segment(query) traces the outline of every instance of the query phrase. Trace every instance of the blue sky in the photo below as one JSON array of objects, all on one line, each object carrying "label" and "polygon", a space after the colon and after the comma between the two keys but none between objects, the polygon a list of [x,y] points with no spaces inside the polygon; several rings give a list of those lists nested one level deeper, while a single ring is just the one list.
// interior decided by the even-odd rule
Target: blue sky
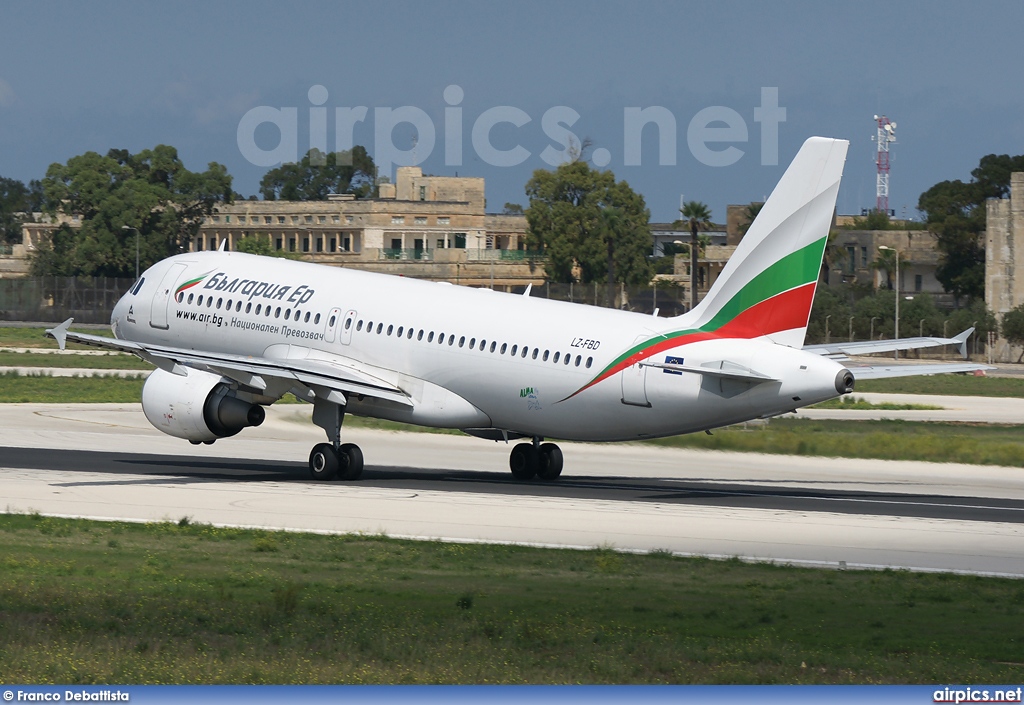
[{"label": "blue sky", "polygon": [[[255,193],[265,168],[249,163],[238,144],[241,117],[257,106],[297,109],[299,153],[309,147],[310,88],[319,85],[327,89],[328,147],[334,149],[334,108],[367,106],[368,118],[355,126],[354,141],[375,151],[375,109],[412,106],[426,113],[437,130],[431,153],[416,148],[424,172],[487,177],[488,210],[499,210],[507,200],[526,204],[523,186],[536,168],[551,168],[539,157],[546,147],[559,148],[541,122],[548,109],[566,105],[580,115],[569,130],[607,152],[609,168],[643,194],[655,220],[674,219],[681,194],[710,204],[715,218],[723,221],[725,206],[766,197],[805,137],[816,134],[852,140],[838,210],[852,214],[875,204],[874,113],[884,113],[899,124],[892,157],[890,207],[913,216],[919,194],[939,180],[968,177],[982,154],[1024,152],[1024,54],[1018,41],[1024,10],[1022,2],[743,2],[613,2],[137,3],[5,3],[0,10],[0,175],[25,180],[43,177],[48,165],[86,151],[125,148],[136,151],[162,143],[175,145],[189,168],[202,169],[209,160],[225,163],[242,195]],[[691,121],[705,108],[726,109],[743,122],[748,139],[729,143],[743,154],[729,166],[709,166],[696,157],[686,142]],[[644,130],[640,166],[624,166],[624,109],[661,106],[676,119],[675,165],[660,164],[656,128]],[[524,148],[530,155],[517,166],[495,166],[477,154],[470,135],[480,115],[496,106],[513,106],[530,120],[521,126],[496,124],[489,141],[497,149]],[[778,165],[762,163],[762,126],[753,119],[763,88],[776,88],[787,119],[778,126]],[[462,157],[460,165],[446,164],[444,91],[450,84],[462,88]],[[267,151],[276,145],[277,129],[264,124],[254,132],[256,144]],[[400,123],[390,136],[396,148],[411,149],[413,127]]]}]

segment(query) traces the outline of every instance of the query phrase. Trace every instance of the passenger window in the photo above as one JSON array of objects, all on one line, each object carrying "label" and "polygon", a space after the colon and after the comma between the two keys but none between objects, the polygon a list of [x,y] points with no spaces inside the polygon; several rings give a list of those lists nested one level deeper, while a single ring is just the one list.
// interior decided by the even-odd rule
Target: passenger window
[{"label": "passenger window", "polygon": [[476,341],[475,337],[470,339],[469,348],[470,350],[474,349],[476,345]]},{"label": "passenger window", "polygon": [[[404,328],[405,327],[400,326],[397,331],[397,337],[401,338],[403,336]],[[391,327],[389,325],[389,336],[391,331]]]},{"label": "passenger window", "polygon": [[510,355],[514,357],[517,353],[518,351],[518,347],[517,345],[513,345],[510,352]]},{"label": "passenger window", "polygon": [[199,295],[197,299],[197,306],[202,306],[203,300],[204,299],[203,295]]},{"label": "passenger window", "polygon": [[190,293],[188,296],[188,301],[187,299],[188,304],[192,304],[194,295]]},{"label": "passenger window", "polygon": [[505,354],[507,348],[507,344],[503,343],[501,346],[500,350],[500,354]]},{"label": "passenger window", "polygon": [[418,341],[422,341],[424,336],[424,331],[420,328],[417,335],[417,339]]},{"label": "passenger window", "polygon": [[240,312],[241,310],[242,303],[240,300],[236,303],[235,310],[236,312]]},{"label": "passenger window", "polygon": [[219,311],[221,308],[223,300],[222,298],[218,298],[216,307]]},{"label": "passenger window", "polygon": [[459,340],[459,346],[460,348],[464,347],[465,341],[466,340],[465,336],[461,336]]},{"label": "passenger window", "polygon": [[534,360],[536,360],[538,356],[539,350],[536,348],[533,349],[532,358]]},{"label": "passenger window", "polygon": [[317,324],[318,324],[320,319],[320,315],[321,314],[317,313],[314,318],[314,323]]},{"label": "passenger window", "polygon": [[345,324],[345,330],[349,330],[351,328],[352,320],[351,318],[347,318]]},{"label": "passenger window", "polygon": [[453,333],[449,335],[448,345],[451,346],[453,345],[455,341],[455,337]]},{"label": "passenger window", "polygon": [[480,351],[484,351],[486,347],[486,341],[487,340],[481,339],[479,347]]},{"label": "passenger window", "polygon": [[182,302],[184,297],[184,293],[183,292],[179,292],[176,298],[177,302],[180,303]]},{"label": "passenger window", "polygon": [[559,360],[560,356],[560,353],[556,351],[553,358],[553,363],[557,364]]},{"label": "passenger window", "polygon": [[569,365],[571,360],[571,354],[566,354],[568,355],[564,356],[563,361],[565,365]]},{"label": "passenger window", "polygon": [[407,332],[407,339],[410,340],[412,339],[415,330],[410,327]]},{"label": "passenger window", "polygon": [[427,340],[428,343],[432,343],[434,336],[434,332],[432,331],[428,333]]},{"label": "passenger window", "polygon": [[548,360],[549,356],[549,351],[545,350],[542,357],[542,361],[546,362]]},{"label": "passenger window", "polygon": [[335,324],[336,320],[336,316],[332,315],[329,320],[328,323],[328,327],[333,327]]},{"label": "passenger window", "polygon": [[233,304],[233,300],[229,299],[227,302],[226,306],[226,310],[230,311],[232,308]]},{"label": "passenger window", "polygon": [[522,359],[527,357],[528,350],[528,346],[524,346],[522,349],[521,355]]},{"label": "passenger window", "polygon": [[212,297],[212,296],[207,298],[207,307],[210,308],[212,307],[214,301]]},{"label": "passenger window", "polygon": [[496,342],[492,341],[489,349],[490,353],[494,353],[496,348]]},{"label": "passenger window", "polygon": [[387,329],[387,335],[390,336],[392,335],[393,329],[393,325],[389,325]]},{"label": "passenger window", "polygon": [[378,335],[382,333],[383,329],[383,325],[382,323],[378,323],[377,325],[376,332]]},{"label": "passenger window", "polygon": [[308,323],[310,319],[311,315],[310,312],[307,311],[304,316],[304,323]]},{"label": "passenger window", "polygon": [[575,356],[575,367],[579,367],[581,363],[581,359],[582,359],[580,355]]},{"label": "passenger window", "polygon": [[275,311],[274,316],[275,318],[279,318],[281,313],[281,307],[277,307]]},{"label": "passenger window", "polygon": [[248,315],[251,311],[251,302],[248,302],[246,305],[245,311]]},{"label": "passenger window", "polygon": [[284,315],[285,320],[289,320],[290,318],[290,309],[285,309],[285,317]]},{"label": "passenger window", "polygon": [[362,330],[363,326],[363,322],[364,321],[360,320],[357,322],[356,331],[359,332]]},{"label": "passenger window", "polygon": [[439,344],[443,344],[445,338],[445,334],[442,332],[438,335]]},{"label": "passenger window", "polygon": [[257,304],[255,311],[255,315],[259,315],[261,311],[261,304]]},{"label": "passenger window", "polygon": [[593,359],[592,357],[588,357],[585,367],[589,369],[592,365]]}]

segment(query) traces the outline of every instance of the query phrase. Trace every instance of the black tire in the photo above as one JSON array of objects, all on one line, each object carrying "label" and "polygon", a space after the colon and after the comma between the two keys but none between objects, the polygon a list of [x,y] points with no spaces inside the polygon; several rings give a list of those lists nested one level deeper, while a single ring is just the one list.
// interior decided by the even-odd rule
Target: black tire
[{"label": "black tire", "polygon": [[327,443],[316,444],[312,450],[309,457],[309,466],[311,475],[314,480],[321,481],[328,481],[333,479],[338,475],[339,461],[332,445]]},{"label": "black tire", "polygon": [[349,443],[341,445],[339,452],[339,475],[342,480],[350,481],[360,479],[362,475],[364,463],[362,451],[357,445]]},{"label": "black tire", "polygon": [[539,479],[547,481],[555,481],[560,475],[563,468],[563,457],[561,449],[556,444],[550,443],[545,443],[540,446],[540,466],[537,473]]},{"label": "black tire", "polygon": [[530,480],[536,475],[540,462],[539,455],[535,447],[529,443],[522,443],[515,446],[510,454],[510,467],[513,477],[518,480],[523,481]]}]

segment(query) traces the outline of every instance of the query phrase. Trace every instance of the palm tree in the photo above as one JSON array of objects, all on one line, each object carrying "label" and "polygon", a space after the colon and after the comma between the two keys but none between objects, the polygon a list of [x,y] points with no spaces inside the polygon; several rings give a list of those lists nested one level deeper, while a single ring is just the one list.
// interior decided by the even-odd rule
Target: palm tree
[{"label": "palm tree", "polygon": [[745,235],[764,205],[762,201],[761,203],[752,203],[745,207],[742,214],[744,222],[740,224],[738,229],[741,236]]},{"label": "palm tree", "polygon": [[711,212],[708,206],[702,202],[690,201],[684,204],[680,211],[682,217],[681,221],[688,226],[691,234],[690,253],[691,266],[690,271],[690,281],[691,297],[690,305],[691,311],[697,304],[699,232],[708,230],[711,225]]}]

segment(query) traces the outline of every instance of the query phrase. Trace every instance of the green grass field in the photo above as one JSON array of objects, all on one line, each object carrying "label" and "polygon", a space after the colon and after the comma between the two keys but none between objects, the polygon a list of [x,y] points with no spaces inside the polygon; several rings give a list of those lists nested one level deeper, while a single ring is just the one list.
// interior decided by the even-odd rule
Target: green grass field
[{"label": "green grass field", "polygon": [[41,375],[20,375],[13,372],[0,373],[0,403],[138,403],[141,399],[141,392],[144,381],[141,376],[133,378],[105,377],[57,377]]},{"label": "green grass field", "polygon": [[96,355],[62,355],[46,353],[14,352],[0,350],[0,367],[78,368],[95,369],[153,370],[154,366],[133,355],[126,354]]},{"label": "green grass field", "polygon": [[958,374],[939,375],[870,380],[856,382],[856,392],[865,392],[970,396],[1015,397],[1024,397],[1024,378],[984,376],[980,377]]},{"label": "green grass field", "polygon": [[583,551],[399,541],[376,536],[332,536],[219,529],[185,522],[142,525],[69,520],[23,515],[0,515],[0,678],[7,683],[925,683],[941,682],[1010,683],[1024,681],[1024,581],[898,572],[826,571],[673,557],[664,552],[631,556],[606,549]]},{"label": "green grass field", "polygon": [[[45,336],[45,329],[57,325],[57,323],[43,327],[26,327],[0,326],[0,349],[28,347],[58,348],[56,341]],[[73,325],[69,330],[107,337],[113,337],[109,327],[92,327],[86,328]],[[69,349],[91,349],[84,346],[77,346],[69,343]]]},{"label": "green grass field", "polygon": [[853,395],[847,395],[842,397],[834,399],[814,405],[808,408],[827,409],[858,410],[938,410],[944,407],[934,405],[920,404],[901,404],[888,402],[878,403],[872,403]]}]

